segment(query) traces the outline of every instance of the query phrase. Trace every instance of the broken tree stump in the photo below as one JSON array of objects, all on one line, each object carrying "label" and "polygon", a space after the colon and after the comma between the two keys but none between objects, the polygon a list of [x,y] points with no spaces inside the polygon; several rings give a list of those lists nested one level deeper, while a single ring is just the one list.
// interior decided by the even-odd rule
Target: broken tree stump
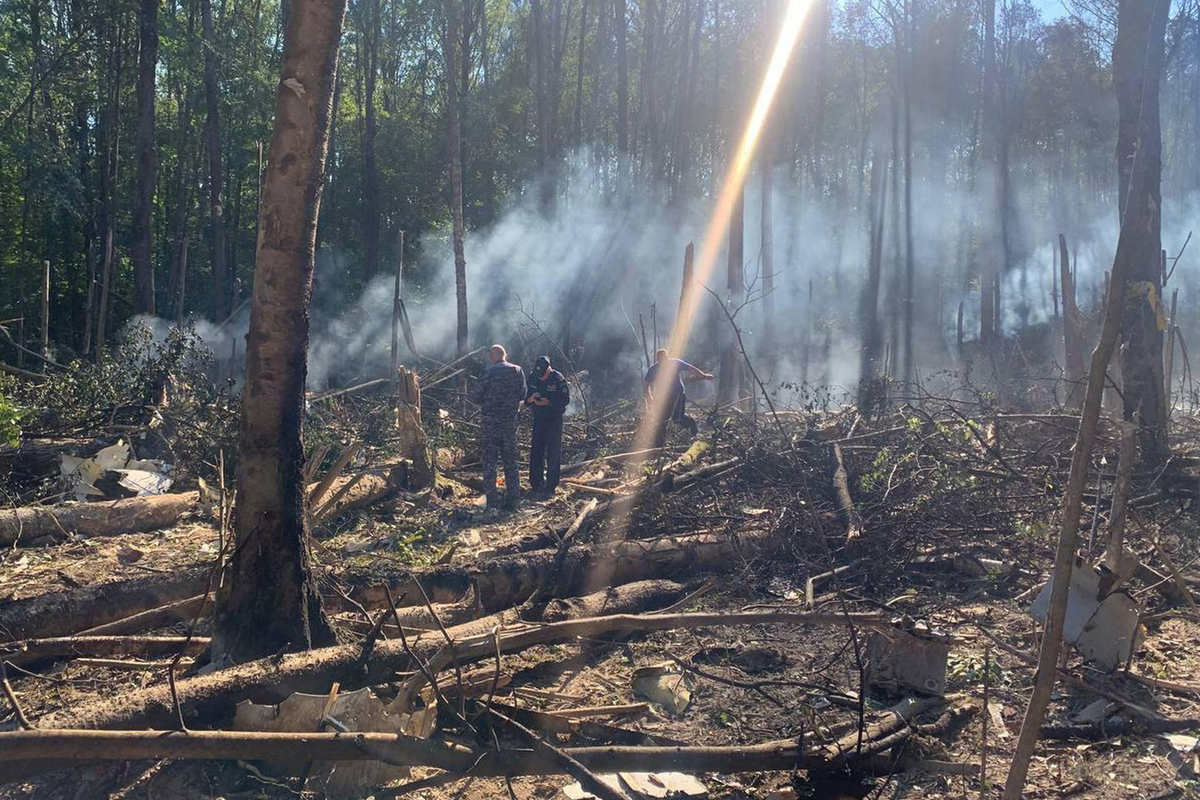
[{"label": "broken tree stump", "polygon": [[409,481],[411,489],[421,489],[433,485],[435,465],[421,421],[421,392],[419,379],[415,371],[401,367],[396,374],[396,428],[399,434],[401,452],[411,463]]}]

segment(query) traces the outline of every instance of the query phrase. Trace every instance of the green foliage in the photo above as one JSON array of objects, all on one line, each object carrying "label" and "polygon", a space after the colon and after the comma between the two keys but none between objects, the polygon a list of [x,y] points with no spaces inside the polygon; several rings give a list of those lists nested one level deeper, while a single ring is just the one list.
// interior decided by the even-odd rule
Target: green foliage
[{"label": "green foliage", "polygon": [[9,398],[4,394],[3,386],[0,386],[0,444],[5,444],[9,446],[15,446],[19,443],[21,432],[20,425],[21,413]]},{"label": "green foliage", "polygon": [[1008,686],[1012,676],[1001,668],[994,657],[988,661],[982,653],[953,651],[948,658],[947,667],[947,682],[949,686],[958,689],[976,688],[980,686],[986,681],[992,688]]}]

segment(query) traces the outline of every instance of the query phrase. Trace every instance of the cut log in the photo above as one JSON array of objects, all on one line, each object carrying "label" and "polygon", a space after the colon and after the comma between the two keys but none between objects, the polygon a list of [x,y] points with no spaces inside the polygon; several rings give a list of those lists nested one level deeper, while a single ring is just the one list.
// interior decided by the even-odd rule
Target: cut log
[{"label": "cut log", "polygon": [[59,637],[102,625],[204,593],[211,569],[206,567],[192,567],[170,574],[141,577],[92,586],[87,586],[64,592],[53,592],[0,605],[0,641],[41,637]]},{"label": "cut log", "polygon": [[0,545],[29,544],[40,539],[61,540],[72,534],[91,536],[106,536],[155,530],[172,525],[198,502],[197,491],[99,502],[75,503],[52,506],[32,506],[13,509],[0,510]]}]

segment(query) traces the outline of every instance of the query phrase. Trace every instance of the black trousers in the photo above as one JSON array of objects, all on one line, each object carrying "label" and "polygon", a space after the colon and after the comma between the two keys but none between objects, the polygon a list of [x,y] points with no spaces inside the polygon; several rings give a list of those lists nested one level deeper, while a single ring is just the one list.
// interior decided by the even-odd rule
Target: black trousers
[{"label": "black trousers", "polygon": [[659,421],[655,432],[654,447],[664,447],[666,440],[668,422],[672,421],[688,430],[695,436],[698,432],[698,426],[695,420],[685,413],[685,407],[686,399],[684,395],[676,394],[673,399],[668,401],[670,405]]},{"label": "black trousers", "polygon": [[535,416],[533,420],[529,480],[531,487],[535,490],[543,488],[550,490],[555,489],[559,482],[561,462],[563,414],[549,414],[542,416]]}]

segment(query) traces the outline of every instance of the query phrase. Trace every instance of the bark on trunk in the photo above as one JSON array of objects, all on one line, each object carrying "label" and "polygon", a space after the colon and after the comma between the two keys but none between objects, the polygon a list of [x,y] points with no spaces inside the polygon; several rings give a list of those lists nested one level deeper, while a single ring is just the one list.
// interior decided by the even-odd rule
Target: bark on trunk
[{"label": "bark on trunk", "polygon": [[886,160],[880,147],[876,145],[873,150],[870,183],[868,222],[870,240],[868,274],[859,309],[860,323],[864,333],[858,392],[859,407],[866,413],[872,413],[878,400],[878,389],[879,361],[882,344],[882,334],[879,316],[879,303],[882,272],[882,251],[885,193],[883,189]]},{"label": "bark on trunk", "polygon": [[377,115],[375,105],[375,91],[377,82],[380,29],[380,0],[368,0],[361,22],[364,78],[364,128],[362,144],[363,148],[363,229],[365,251],[364,284],[369,283],[378,272],[380,243],[380,212],[377,161],[376,157]]},{"label": "bark on trunk", "polygon": [[984,168],[985,178],[982,189],[986,198],[981,223],[985,228],[981,233],[980,343],[988,350],[994,347],[998,323],[995,314],[996,300],[995,296],[1000,254],[995,246],[996,235],[985,227],[996,224],[1000,211],[995,202],[999,195],[999,177],[997,167],[995,101],[996,87],[995,0],[983,0],[985,32],[981,137],[984,144]]},{"label": "bark on trunk", "polygon": [[211,233],[211,263],[213,283],[213,307],[216,321],[223,321],[229,316],[230,304],[230,280],[228,276],[224,218],[221,191],[223,186],[219,108],[217,46],[212,15],[211,0],[201,0],[203,36],[205,44],[204,67],[204,78],[207,116],[205,126],[205,132],[209,161],[209,210]]},{"label": "bark on trunk", "polygon": [[135,289],[135,308],[138,314],[155,315],[155,290],[152,236],[153,222],[153,202],[157,169],[157,147],[155,139],[155,81],[157,65],[158,35],[158,0],[140,0],[138,18],[140,44],[137,91],[137,168],[132,227],[132,255]]},{"label": "bark on trunk", "polygon": [[334,641],[311,575],[303,468],[302,420],[316,228],[332,108],[333,85],[346,0],[293,0],[289,11],[276,104],[276,120],[263,187],[262,228],[257,254],[249,334],[234,527],[237,545],[216,601],[213,654],[231,656],[237,662],[282,650],[296,650]]},{"label": "bark on trunk", "polygon": [[618,189],[623,190],[627,185],[629,116],[628,112],[629,106],[628,97],[629,83],[627,46],[628,28],[627,0],[615,0],[617,56],[617,139],[618,161]]},{"label": "bark on trunk", "polygon": [[1082,333],[1083,323],[1082,313],[1076,303],[1076,290],[1074,277],[1070,265],[1070,257],[1065,236],[1059,233],[1059,241],[1063,321],[1063,328],[1066,392],[1066,407],[1077,408],[1083,397],[1084,349]]},{"label": "bark on trunk", "polygon": [[[1117,24],[1126,26],[1114,49],[1114,57],[1128,60],[1119,70],[1114,62],[1114,82],[1119,108],[1117,162],[1119,181],[1119,213],[1124,221],[1140,207],[1145,223],[1137,230],[1130,270],[1121,348],[1121,370],[1125,419],[1139,421],[1139,443],[1144,464],[1155,470],[1168,458],[1167,411],[1163,372],[1163,336],[1167,324],[1162,295],[1161,246],[1161,161],[1162,145],[1159,93],[1169,3],[1164,0],[1143,0],[1139,3],[1121,2]],[[1133,196],[1131,187],[1136,187],[1140,181],[1146,196]]]},{"label": "bark on trunk", "polygon": [[[728,300],[731,311],[736,311],[741,304],[745,289],[744,274],[744,188],[739,191],[731,212],[729,224],[727,263],[727,278]],[[725,343],[722,350],[718,388],[718,398],[720,403],[729,403],[741,397],[744,380],[744,360],[737,350],[734,331],[730,330],[725,335]]]},{"label": "bark on trunk", "polygon": [[205,567],[189,567],[167,575],[153,575],[104,584],[81,587],[70,591],[52,592],[35,597],[9,602],[0,608],[0,640],[17,640],[38,637],[60,637],[130,617],[145,611],[202,594],[205,590],[209,569]]},{"label": "bark on trunk", "polygon": [[443,0],[447,21],[447,34],[443,46],[448,123],[449,127],[450,183],[451,194],[450,205],[453,223],[453,248],[454,252],[457,318],[456,341],[458,358],[466,354],[468,345],[468,316],[464,241],[465,229],[463,206],[461,145],[461,127],[456,50],[459,45],[460,14],[457,0]]}]

